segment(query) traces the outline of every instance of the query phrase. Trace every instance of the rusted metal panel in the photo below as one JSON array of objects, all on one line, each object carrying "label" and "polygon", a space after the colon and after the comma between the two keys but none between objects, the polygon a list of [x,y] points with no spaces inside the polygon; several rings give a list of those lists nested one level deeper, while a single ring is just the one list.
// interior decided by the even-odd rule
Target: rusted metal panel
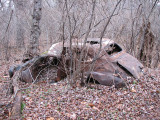
[{"label": "rusted metal panel", "polygon": [[[109,39],[102,39],[102,48],[105,49],[108,54],[110,54],[111,61],[113,62],[117,62],[118,64],[119,65],[120,65],[133,75],[134,77],[139,79],[142,74],[142,70],[143,66],[137,59],[124,51],[118,44],[113,41]],[[90,42],[93,41],[95,42],[96,40],[98,44],[100,39],[96,39],[98,38],[94,39],[90,38],[89,40]]]},{"label": "rusted metal panel", "polygon": [[103,85],[110,86],[115,85],[116,88],[124,87],[125,85],[125,81],[118,76],[115,75],[111,72],[101,72],[97,71],[99,72],[92,72],[90,73],[90,77],[96,80],[101,84]]},{"label": "rusted metal panel", "polygon": [[112,56],[111,57],[112,61],[113,60],[122,66],[132,74],[135,78],[139,79],[142,74],[143,65],[134,57],[127,53],[123,51],[121,52],[116,54]]},{"label": "rusted metal panel", "polygon": [[91,73],[90,71],[90,76],[88,76],[98,81],[100,84],[109,86],[114,85],[116,85],[114,86],[118,88],[120,87],[124,87],[125,85],[125,80],[127,76],[126,75],[116,64],[112,63],[112,62],[109,56],[106,52],[107,51],[104,51],[100,53],[99,57],[96,61],[93,69]]}]

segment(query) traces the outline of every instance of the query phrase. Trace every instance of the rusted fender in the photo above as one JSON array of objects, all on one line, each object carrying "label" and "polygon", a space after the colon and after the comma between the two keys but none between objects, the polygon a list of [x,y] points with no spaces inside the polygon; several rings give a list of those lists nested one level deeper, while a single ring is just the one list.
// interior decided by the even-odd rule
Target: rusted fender
[{"label": "rusted fender", "polygon": [[[99,57],[95,62],[93,66],[94,66],[91,72],[88,70],[84,71],[87,72],[84,74],[88,75],[88,77],[93,79],[97,81],[99,81],[97,82],[103,85],[110,86],[115,85],[116,88],[118,88],[126,86],[125,81],[127,77],[127,74],[120,68],[119,67],[117,64],[113,63],[106,51],[102,51],[99,55]],[[88,56],[92,57],[96,52],[97,54],[97,49],[92,46],[92,48],[89,48],[88,51]]]},{"label": "rusted fender", "polygon": [[123,67],[130,72],[130,74],[134,75],[132,76],[138,79],[142,76],[143,72],[142,74],[143,65],[134,57],[127,53],[123,51],[121,52],[120,52],[112,56],[111,55],[111,59],[115,62],[116,62],[121,66]]},{"label": "rusted fender", "polygon": [[110,86],[115,85],[116,88],[119,88],[127,86],[126,85],[124,80],[117,75],[112,73],[113,72],[91,72],[90,75],[90,77],[96,80],[102,85]]}]

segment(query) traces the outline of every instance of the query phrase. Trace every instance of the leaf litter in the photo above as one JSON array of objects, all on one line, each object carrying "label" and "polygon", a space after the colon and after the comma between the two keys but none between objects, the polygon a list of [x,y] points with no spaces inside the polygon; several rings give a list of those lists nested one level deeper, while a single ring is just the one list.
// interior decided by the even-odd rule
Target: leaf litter
[{"label": "leaf litter", "polygon": [[[160,119],[160,77],[160,70],[149,70],[145,72],[145,75],[138,80],[132,79],[134,78],[129,78],[127,82],[127,88],[115,89],[114,86],[110,87],[96,84],[91,84],[90,87],[73,87],[69,85],[66,79],[61,81],[57,83],[49,84],[45,81],[42,81],[37,84],[33,84],[30,89],[22,90],[22,100],[23,104],[22,117],[25,120],[34,120],[38,119],[51,120],[56,120],[61,119],[59,120],[74,119],[72,120],[80,119],[84,120],[111,119],[134,119],[139,120],[144,119],[148,120],[152,119],[156,120]],[[0,114],[0,118],[6,118],[10,115],[10,110],[6,111],[1,109]],[[1,96],[1,103],[7,103],[12,96],[5,97]],[[7,89],[6,83],[1,82],[1,93],[6,93],[3,91]],[[27,85],[21,82],[21,86],[25,86]]]}]

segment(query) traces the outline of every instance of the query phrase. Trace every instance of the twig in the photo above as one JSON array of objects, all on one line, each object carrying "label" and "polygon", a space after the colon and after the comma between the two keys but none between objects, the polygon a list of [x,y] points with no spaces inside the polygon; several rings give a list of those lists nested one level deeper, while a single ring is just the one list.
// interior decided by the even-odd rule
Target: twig
[{"label": "twig", "polygon": [[123,0],[119,0],[116,5],[113,11],[112,12],[112,13],[107,21],[103,30],[101,33],[100,38],[100,51],[102,47],[102,39],[107,28],[107,27],[109,24],[113,15],[114,15],[114,13],[118,6],[121,2]]},{"label": "twig", "polygon": [[[11,13],[7,27],[5,31],[5,36],[7,32],[12,18],[13,13],[13,9],[11,12]],[[5,37],[4,35],[3,40]]]}]

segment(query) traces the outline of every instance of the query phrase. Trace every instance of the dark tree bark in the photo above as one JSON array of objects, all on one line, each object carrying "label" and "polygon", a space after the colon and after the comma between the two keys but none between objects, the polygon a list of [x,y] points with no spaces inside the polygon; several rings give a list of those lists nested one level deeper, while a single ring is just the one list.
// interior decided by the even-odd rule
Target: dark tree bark
[{"label": "dark tree bark", "polygon": [[149,21],[148,23],[144,24],[141,29],[143,29],[139,32],[143,32],[139,35],[142,35],[142,39],[139,40],[141,40],[140,43],[139,51],[138,55],[138,59],[141,60],[142,63],[147,67],[151,67],[152,59],[153,56],[152,56],[155,44],[155,37],[152,32],[151,30],[151,26]]},{"label": "dark tree bark", "polygon": [[32,18],[32,26],[31,31],[30,42],[28,47],[27,52],[24,56],[23,62],[27,61],[28,60],[33,58],[34,57],[39,55],[39,37],[41,33],[40,27],[40,23],[42,12],[42,0],[34,0],[34,8]]}]

